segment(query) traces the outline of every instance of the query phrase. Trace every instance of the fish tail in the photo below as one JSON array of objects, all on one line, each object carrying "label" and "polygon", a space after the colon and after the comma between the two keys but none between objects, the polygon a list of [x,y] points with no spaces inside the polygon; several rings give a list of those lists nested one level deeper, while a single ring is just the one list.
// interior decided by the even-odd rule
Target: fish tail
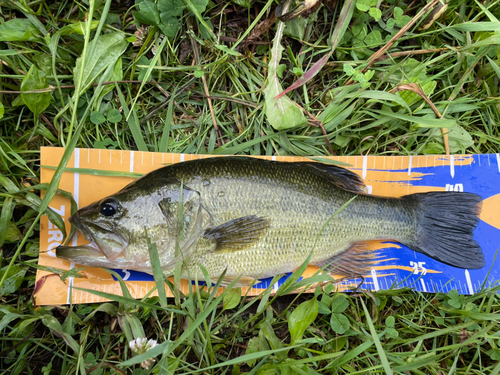
[{"label": "fish tail", "polygon": [[404,244],[412,249],[441,262],[455,267],[467,269],[478,269],[485,266],[484,255],[480,246],[473,238],[473,232],[479,221],[478,215],[480,214],[482,198],[478,195],[470,193],[452,192],[431,192],[429,193],[419,193],[405,196],[400,199],[413,203],[417,207],[418,221],[417,229],[414,239]]}]

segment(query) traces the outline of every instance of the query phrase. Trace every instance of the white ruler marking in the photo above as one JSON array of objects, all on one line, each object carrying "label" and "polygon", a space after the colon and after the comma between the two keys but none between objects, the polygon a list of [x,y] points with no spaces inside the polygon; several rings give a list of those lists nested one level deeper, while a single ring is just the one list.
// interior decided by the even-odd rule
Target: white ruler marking
[{"label": "white ruler marking", "polygon": [[377,291],[379,290],[379,285],[377,276],[376,271],[372,266],[371,271],[371,273],[373,281],[374,286],[374,290]]},{"label": "white ruler marking", "polygon": [[279,285],[278,280],[273,286],[273,292],[277,292],[280,286]]},{"label": "white ruler marking", "polygon": [[455,155],[450,155],[450,174],[453,179],[455,174],[455,173],[454,156]]},{"label": "white ruler marking", "polygon": [[496,155],[497,163],[497,167],[500,173],[500,155],[498,152]]},{"label": "white ruler marking", "polygon": [[423,279],[421,277],[420,281],[422,286],[422,290],[425,292],[427,292],[426,284],[425,283]]},{"label": "white ruler marking", "polygon": [[131,151],[130,154],[130,167],[129,171],[132,172],[134,171],[134,151]]},{"label": "white ruler marking", "polygon": [[180,157],[180,162],[184,162],[185,160],[185,154],[181,154]]},{"label": "white ruler marking", "polygon": [[469,291],[470,294],[474,294],[474,290],[471,279],[469,271],[466,268],[465,271],[465,275],[467,283],[467,284]]},{"label": "white ruler marking", "polygon": [[[71,299],[72,295],[72,291],[74,282],[74,277],[69,277],[68,279],[68,283],[67,300],[67,304],[69,304],[73,301]],[[70,269],[72,269],[75,267],[75,263],[71,261],[70,265]],[[73,238],[76,238],[76,234],[75,237]]]},{"label": "white ruler marking", "polygon": [[412,156],[410,156],[409,159],[408,175],[409,176],[411,175],[412,163]]}]

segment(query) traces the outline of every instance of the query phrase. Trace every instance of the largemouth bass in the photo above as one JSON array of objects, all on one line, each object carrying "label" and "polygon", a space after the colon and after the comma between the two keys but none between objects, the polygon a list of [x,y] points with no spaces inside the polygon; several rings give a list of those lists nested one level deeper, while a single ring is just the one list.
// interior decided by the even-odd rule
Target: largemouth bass
[{"label": "largemouth bass", "polygon": [[182,275],[204,279],[199,265],[205,268],[212,281],[225,273],[225,283],[239,277],[239,284],[248,284],[257,279],[293,271],[311,255],[310,264],[347,276],[360,276],[370,270],[376,260],[366,246],[368,240],[393,240],[453,267],[475,269],[484,267],[484,258],[481,248],[473,239],[473,232],[479,220],[481,197],[472,193],[444,192],[417,193],[399,198],[385,198],[365,194],[365,186],[359,176],[343,168],[314,162],[285,163],[242,157],[224,157],[190,161],[164,167],[148,174],[116,193],[77,211],[69,220],[90,243],[76,247],[58,246],[56,256],[84,265],[128,269],[152,273],[147,241],[156,244],[162,269],[167,276],[172,274],[177,263],[182,262]]}]

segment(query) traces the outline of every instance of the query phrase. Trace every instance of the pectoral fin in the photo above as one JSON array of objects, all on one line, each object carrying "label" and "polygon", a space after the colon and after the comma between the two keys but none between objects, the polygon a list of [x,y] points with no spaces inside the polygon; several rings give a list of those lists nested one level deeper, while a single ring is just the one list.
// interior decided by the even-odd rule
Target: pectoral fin
[{"label": "pectoral fin", "polygon": [[267,231],[269,227],[269,219],[252,215],[251,215],[229,221],[216,227],[207,229],[204,234],[204,238],[216,241],[216,246],[215,251],[234,251],[243,249],[258,241]]}]

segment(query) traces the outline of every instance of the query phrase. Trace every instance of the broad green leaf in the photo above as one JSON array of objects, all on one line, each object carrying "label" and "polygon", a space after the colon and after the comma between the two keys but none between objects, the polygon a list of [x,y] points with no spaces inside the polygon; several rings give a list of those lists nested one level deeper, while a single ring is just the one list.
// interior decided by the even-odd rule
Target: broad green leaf
[{"label": "broad green leaf", "polygon": [[153,25],[158,25],[160,21],[159,12],[156,5],[154,1],[146,0],[139,3],[138,11],[132,12],[136,22],[144,24]]},{"label": "broad green leaf", "polygon": [[305,331],[309,325],[313,323],[316,318],[318,314],[318,304],[316,298],[311,298],[311,299],[300,304],[290,315],[288,319],[289,330],[291,335],[291,342],[293,345],[296,341],[301,340]]},{"label": "broad green leaf", "polygon": [[[248,355],[253,353],[257,353],[260,351],[259,344],[259,337],[252,337],[247,343],[247,348],[244,355]],[[253,359],[246,362],[251,367],[255,366],[256,360],[257,359]]]},{"label": "broad green leaf", "polygon": [[[4,283],[0,289],[0,296],[7,296],[15,292],[21,285],[24,280],[24,275],[25,277],[26,270],[16,265],[11,267]],[[3,277],[8,267],[3,267],[0,271],[0,277]]]},{"label": "broad green leaf", "polygon": [[471,135],[461,126],[458,125],[448,130],[449,144],[451,154],[452,153],[460,153],[468,148],[473,146],[474,142]]},{"label": "broad green leaf", "polygon": [[12,42],[25,41],[35,41],[39,39],[40,35],[39,31],[36,28],[28,19],[17,18],[8,21],[4,23],[0,24],[0,41]]},{"label": "broad green leaf", "polygon": [[378,22],[381,18],[382,17],[382,13],[380,9],[373,7],[369,9],[369,14],[374,20]]},{"label": "broad green leaf", "polygon": [[179,27],[179,22],[178,18],[174,17],[173,17],[168,13],[162,13],[160,19],[159,27],[165,36],[171,38],[175,37]]},{"label": "broad green leaf", "polygon": [[331,305],[332,312],[337,313],[341,313],[345,311],[349,306],[349,302],[347,298],[344,294],[338,293],[333,299]]},{"label": "broad green leaf", "polygon": [[356,69],[354,69],[351,65],[347,64],[344,64],[343,67],[344,72],[349,76],[352,76],[355,72],[356,74]]},{"label": "broad green leaf", "polygon": [[404,15],[404,11],[399,7],[395,7],[394,12],[394,19],[395,17],[396,24],[398,27],[402,27],[406,25],[411,19],[411,17],[407,15]]},{"label": "broad green leaf", "polygon": [[5,110],[3,105],[0,101],[0,119],[2,119],[4,115],[4,112]]},{"label": "broad green leaf", "polygon": [[429,155],[437,155],[442,154],[446,151],[445,150],[443,146],[435,142],[429,142],[424,146],[422,150],[421,149],[422,154]]},{"label": "broad green leaf", "polygon": [[14,242],[22,240],[23,236],[22,232],[18,229],[17,225],[11,222],[5,232],[5,242]]},{"label": "broad green leaf", "polygon": [[[73,34],[75,33],[80,35],[84,35],[87,26],[87,22],[78,22],[67,25],[57,31],[58,34],[63,35],[68,35]],[[99,21],[92,21],[91,26],[91,30],[95,30],[97,27],[99,23]]]},{"label": "broad green leaf", "polygon": [[374,30],[368,34],[364,40],[365,43],[369,46],[382,44],[382,36],[379,30]]},{"label": "broad green leaf", "polygon": [[338,334],[344,334],[350,326],[350,322],[349,321],[345,315],[336,313],[332,313],[330,321],[330,323],[332,330]]},{"label": "broad green leaf", "polygon": [[62,337],[66,344],[71,347],[76,354],[78,354],[80,350],[80,346],[63,328],[59,322],[54,316],[46,315],[42,320],[43,324],[51,330],[58,336]]},{"label": "broad green leaf", "polygon": [[93,124],[98,125],[103,123],[107,120],[106,119],[102,113],[98,111],[93,111],[90,115],[90,119]]},{"label": "broad green leaf", "polygon": [[309,19],[310,18],[298,17],[293,18],[293,19],[286,22],[286,27],[284,30],[285,35],[301,40],[304,38],[306,26],[311,23]]},{"label": "broad green leaf", "polygon": [[393,328],[395,324],[395,320],[394,316],[388,316],[386,319],[386,326],[389,327]]},{"label": "broad green leaf", "polygon": [[[283,347],[281,340],[277,337],[273,327],[272,326],[269,321],[265,320],[267,321],[262,322],[260,326],[263,337],[266,339],[272,349],[279,349]],[[286,353],[282,353],[277,356],[278,360],[284,360],[286,357]]]},{"label": "broad green leaf", "polygon": [[94,55],[89,57],[85,63],[85,66],[82,67],[82,61],[81,57],[77,59],[74,71],[74,79],[76,87],[80,76],[82,74],[81,91],[82,93],[88,89],[97,78],[100,78],[101,74],[111,65],[114,65],[118,59],[124,52],[128,46],[123,33],[119,32],[106,34],[99,37],[94,51]]},{"label": "broad green leaf", "polygon": [[328,304],[323,301],[318,301],[318,313],[321,314],[326,315],[331,313],[331,311],[328,305]]},{"label": "broad green leaf", "polygon": [[240,303],[241,295],[241,289],[239,288],[234,288],[224,295],[223,302],[223,310],[227,310],[235,308]]},{"label": "broad green leaf", "polygon": [[203,13],[205,11],[208,4],[208,0],[191,0],[192,3],[198,11],[199,13]]},{"label": "broad green leaf", "polygon": [[113,108],[109,110],[106,116],[108,121],[112,123],[117,123],[121,121],[122,119],[122,115],[119,110]]},{"label": "broad green leaf", "polygon": [[[401,91],[399,94],[407,103],[410,106],[414,104],[423,99],[421,96],[414,92],[410,90],[404,90],[406,91]],[[437,85],[437,81],[433,80],[421,85],[422,90],[423,90],[427,97],[429,97],[433,94],[435,89]],[[413,82],[418,80],[416,79],[415,79],[411,81]],[[409,82],[404,82],[407,83]]]},{"label": "broad green leaf", "polygon": [[276,33],[274,40],[268,71],[267,84],[263,91],[264,93],[266,106],[265,111],[268,122],[277,130],[282,130],[296,127],[308,123],[301,109],[298,108],[292,100],[285,96],[275,99],[276,96],[283,91],[282,87],[276,74],[276,70],[282,55],[283,48],[280,44],[280,34]]},{"label": "broad green leaf", "polygon": [[392,328],[387,328],[386,331],[386,335],[389,337],[399,337],[399,333],[396,329]]},{"label": "broad green leaf", "polygon": [[356,7],[359,11],[364,12],[368,11],[370,9],[372,1],[370,0],[357,0],[356,5]]},{"label": "broad green leaf", "polygon": [[15,206],[15,200],[11,197],[7,197],[2,203],[0,218],[0,248],[2,247],[4,242],[7,239],[9,242],[8,234],[8,230],[12,225],[11,219]]},{"label": "broad green leaf", "polygon": [[[37,117],[50,105],[51,95],[49,92],[42,92],[38,93],[21,94],[21,97],[26,106],[34,113],[35,117]],[[34,65],[33,64],[21,83],[21,91],[28,91],[47,88],[49,87],[48,83],[45,77],[45,74]]]},{"label": "broad green leaf", "polygon": [[186,7],[183,1],[181,0],[158,0],[157,5],[158,11],[162,14],[164,13],[169,15],[172,17],[176,17],[182,15],[183,12]]}]

